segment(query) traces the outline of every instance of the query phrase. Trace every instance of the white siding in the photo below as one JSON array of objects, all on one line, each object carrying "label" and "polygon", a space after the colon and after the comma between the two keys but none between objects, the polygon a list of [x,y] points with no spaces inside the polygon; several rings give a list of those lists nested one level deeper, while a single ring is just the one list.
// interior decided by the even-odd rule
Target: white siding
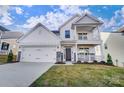
[{"label": "white siding", "polygon": [[51,35],[51,33],[45,29],[41,27],[38,27],[38,28],[33,31],[33,32],[28,35],[23,39],[20,41],[20,44],[25,44],[23,45],[30,44],[34,44],[47,45],[58,45],[59,43],[59,39],[58,39],[53,35]]},{"label": "white siding", "polygon": [[[123,37],[122,33],[113,33],[105,32],[101,32],[101,36],[103,43],[103,47],[105,58],[106,61],[107,57],[108,52],[110,54],[115,65],[120,66],[124,66],[124,54],[123,56],[124,50],[124,35]],[[107,46],[107,48],[106,50],[104,44],[108,45]],[[115,61],[118,60],[118,62]]]},{"label": "white siding", "polygon": [[[74,40],[75,38],[75,33],[73,29],[71,29],[72,25],[72,23],[76,21],[79,17],[78,16],[76,17],[72,20],[63,26],[60,30],[60,36],[62,40]],[[70,30],[70,38],[65,38],[65,30]]]},{"label": "white siding", "polygon": [[92,19],[87,16],[84,17],[76,23],[79,23],[77,24],[86,23],[98,23],[98,22]]}]

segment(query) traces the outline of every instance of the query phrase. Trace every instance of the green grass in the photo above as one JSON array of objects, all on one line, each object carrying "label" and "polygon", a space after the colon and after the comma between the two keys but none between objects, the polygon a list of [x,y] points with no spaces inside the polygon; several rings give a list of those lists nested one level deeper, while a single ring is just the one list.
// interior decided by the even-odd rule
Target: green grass
[{"label": "green grass", "polygon": [[66,87],[108,87],[113,87],[117,86],[120,87],[124,86],[124,68],[122,68],[111,66],[102,65],[86,64],[77,64],[73,65],[56,65],[51,68],[45,73],[34,82],[31,86],[34,87]]}]

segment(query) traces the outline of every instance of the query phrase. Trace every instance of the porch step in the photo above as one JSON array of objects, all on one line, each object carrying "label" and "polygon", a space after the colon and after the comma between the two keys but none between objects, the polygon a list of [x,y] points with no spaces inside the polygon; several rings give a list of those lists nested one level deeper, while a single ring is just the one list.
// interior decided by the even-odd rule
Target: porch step
[{"label": "porch step", "polygon": [[73,65],[73,62],[71,61],[67,61],[65,62],[66,64],[64,65]]}]

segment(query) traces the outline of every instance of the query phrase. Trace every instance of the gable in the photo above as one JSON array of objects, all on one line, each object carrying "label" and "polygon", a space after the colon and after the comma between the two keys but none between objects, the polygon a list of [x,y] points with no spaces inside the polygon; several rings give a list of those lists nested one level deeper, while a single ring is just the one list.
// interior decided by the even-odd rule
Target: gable
[{"label": "gable", "polygon": [[77,14],[73,16],[64,23],[59,27],[59,30],[64,27],[66,27],[66,26],[70,28],[73,22],[75,22],[78,18],[79,20],[80,15]]},{"label": "gable", "polygon": [[57,45],[59,42],[59,38],[55,35],[53,35],[55,34],[49,31],[49,30],[42,26],[38,26],[37,28],[33,29],[33,31],[32,31],[26,35],[21,39],[19,41],[20,44],[29,45],[27,44],[31,45],[29,44],[36,45]]},{"label": "gable", "polygon": [[98,24],[103,23],[101,21],[94,17],[90,16],[86,14],[86,15],[83,16],[79,18],[80,19],[76,21],[75,24],[97,24],[100,23]]}]

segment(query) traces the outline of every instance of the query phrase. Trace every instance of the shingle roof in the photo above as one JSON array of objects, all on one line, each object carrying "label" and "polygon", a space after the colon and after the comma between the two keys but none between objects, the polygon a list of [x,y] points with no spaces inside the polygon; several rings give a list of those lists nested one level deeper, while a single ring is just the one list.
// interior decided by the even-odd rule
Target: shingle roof
[{"label": "shingle roof", "polygon": [[56,30],[52,30],[52,31],[56,36],[60,36],[60,31]]},{"label": "shingle roof", "polygon": [[118,31],[119,32],[124,32],[124,26],[123,26],[119,28]]},{"label": "shingle roof", "polygon": [[11,31],[6,28],[2,26],[0,26],[0,30],[3,31]]},{"label": "shingle roof", "polygon": [[52,32],[56,35],[60,35],[60,32],[57,30],[52,30]]},{"label": "shingle roof", "polygon": [[20,32],[14,32],[10,31],[8,32],[9,31],[5,32],[2,34],[2,39],[16,39],[20,38],[23,34]]}]

